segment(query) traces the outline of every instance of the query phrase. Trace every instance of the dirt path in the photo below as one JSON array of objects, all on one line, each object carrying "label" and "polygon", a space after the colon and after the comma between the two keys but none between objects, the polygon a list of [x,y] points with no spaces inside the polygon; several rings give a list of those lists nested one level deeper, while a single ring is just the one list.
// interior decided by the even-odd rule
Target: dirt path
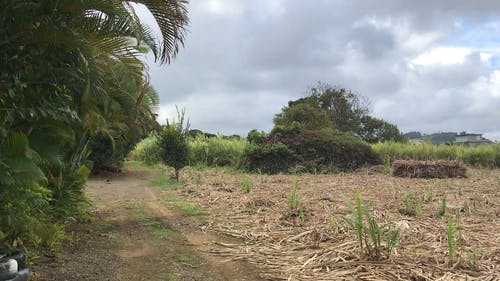
[{"label": "dirt path", "polygon": [[230,262],[220,257],[214,257],[208,253],[215,242],[228,242],[226,238],[202,231],[204,225],[207,221],[207,215],[190,205],[183,209],[178,207],[184,202],[172,200],[170,192],[151,186],[151,172],[128,170],[121,174],[91,179],[88,184],[89,194],[95,206],[95,222],[86,224],[77,224],[72,226],[73,238],[57,255],[40,257],[33,267],[33,281],[57,280],[178,280],[261,280],[253,267],[243,262]]}]

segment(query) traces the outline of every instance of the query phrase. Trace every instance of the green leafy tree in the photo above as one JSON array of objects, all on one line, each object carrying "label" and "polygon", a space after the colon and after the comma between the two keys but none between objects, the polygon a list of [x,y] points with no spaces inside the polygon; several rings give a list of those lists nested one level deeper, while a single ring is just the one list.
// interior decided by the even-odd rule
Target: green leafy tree
[{"label": "green leafy tree", "polygon": [[185,110],[181,112],[178,111],[178,121],[171,124],[167,121],[167,125],[165,125],[160,133],[160,139],[161,159],[164,164],[173,167],[175,170],[175,177],[178,182],[180,178],[179,175],[181,169],[188,165],[189,159],[188,147],[189,127],[189,120],[185,121]]},{"label": "green leafy tree", "polygon": [[365,142],[374,143],[388,141],[401,142],[405,140],[402,134],[396,126],[385,121],[381,119],[374,118],[369,116],[364,116],[361,120],[361,125],[357,131],[356,134],[362,138]]},{"label": "green leafy tree", "polygon": [[355,132],[360,125],[362,117],[366,116],[369,112],[367,100],[362,96],[344,88],[337,87],[333,87],[327,84],[319,83],[310,89],[310,96],[305,99],[310,99],[310,100],[326,111],[334,127],[338,130],[345,132]]},{"label": "green leafy tree", "polygon": [[368,102],[363,96],[346,89],[338,87],[333,87],[327,84],[319,83],[309,90],[309,95],[294,101],[289,101],[288,106],[283,108],[282,112],[276,115],[273,122],[277,126],[290,127],[293,122],[299,122],[304,129],[315,131],[326,129],[335,129],[342,132],[351,133],[363,140],[368,142],[391,141],[402,141],[403,139],[399,130],[396,126],[383,120],[369,116]]},{"label": "green leafy tree", "polygon": [[288,107],[283,108],[282,112],[276,115],[274,119],[274,124],[277,125],[287,127],[291,127],[293,122],[299,122],[302,128],[308,130],[320,130],[326,128],[334,128],[330,120],[327,112],[316,104],[309,102],[299,103],[295,103],[291,102]]}]

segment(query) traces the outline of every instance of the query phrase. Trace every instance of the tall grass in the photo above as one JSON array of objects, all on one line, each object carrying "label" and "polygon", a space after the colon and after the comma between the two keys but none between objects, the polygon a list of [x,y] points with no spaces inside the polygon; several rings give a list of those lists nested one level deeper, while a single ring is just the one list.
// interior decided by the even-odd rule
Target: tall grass
[{"label": "tall grass", "polygon": [[144,163],[148,165],[152,165],[160,163],[160,149],[159,138],[156,133],[151,133],[149,136],[138,143],[135,148],[130,154],[131,160],[138,161]]},{"label": "tall grass", "polygon": [[[223,167],[241,168],[244,157],[245,149],[248,143],[245,139],[231,138],[226,138],[222,136],[213,137],[197,136],[188,140],[188,160],[190,166]],[[159,139],[156,134],[152,134],[136,145],[135,149],[131,152],[130,156],[132,160],[141,162],[149,165],[153,165],[160,162],[160,154]]]},{"label": "tall grass", "polygon": [[489,168],[500,168],[500,144],[482,145],[474,146],[452,145],[434,145],[426,143],[419,145],[415,145],[392,142],[372,144],[373,150],[386,162],[398,159],[432,160],[458,160],[473,166]]},{"label": "tall grass", "polygon": [[225,138],[221,136],[213,137],[198,136],[198,137],[192,139],[188,142],[189,154],[189,166],[202,166],[217,167],[228,166],[236,168],[240,168],[244,158],[245,149],[247,145],[247,141],[245,139],[231,138]]}]

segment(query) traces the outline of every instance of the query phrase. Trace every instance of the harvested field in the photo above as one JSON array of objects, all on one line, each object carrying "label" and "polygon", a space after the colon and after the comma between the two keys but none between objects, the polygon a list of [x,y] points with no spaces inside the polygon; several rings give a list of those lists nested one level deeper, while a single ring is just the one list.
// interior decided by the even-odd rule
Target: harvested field
[{"label": "harvested field", "polygon": [[397,160],[393,162],[391,174],[394,176],[414,178],[462,178],[466,177],[466,168],[460,162],[456,161],[436,160],[438,161],[425,161],[403,160]]},{"label": "harvested field", "polygon": [[[213,245],[212,254],[225,257],[229,260],[245,260],[255,265],[260,272],[261,276],[270,280],[441,280],[500,280],[500,170],[469,170],[468,178],[438,179],[421,179],[399,178],[368,170],[350,174],[322,175],[278,175],[274,176],[241,174],[234,172],[210,169],[206,170],[186,170],[183,175],[186,185],[175,192],[185,200],[200,204],[211,216],[203,227],[203,231],[213,231],[242,239],[240,243],[218,243]],[[361,254],[355,233],[341,217],[350,214],[345,198],[353,200],[355,191],[358,187],[374,217],[384,223],[389,215],[393,223],[402,229],[400,242],[389,259],[371,260]],[[303,219],[289,212],[289,199],[296,181],[299,200],[303,208]],[[456,238],[455,257],[450,264],[448,244],[447,225],[450,220],[457,226],[453,234]],[[411,212],[404,212],[407,197],[414,198],[420,210],[418,215],[410,216]],[[251,182],[251,189],[248,194],[241,191],[240,183],[248,178]]]}]

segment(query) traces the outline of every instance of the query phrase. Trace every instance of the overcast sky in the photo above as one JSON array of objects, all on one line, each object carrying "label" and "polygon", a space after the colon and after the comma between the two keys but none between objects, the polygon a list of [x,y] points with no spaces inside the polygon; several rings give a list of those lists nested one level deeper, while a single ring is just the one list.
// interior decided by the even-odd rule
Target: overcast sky
[{"label": "overcast sky", "polygon": [[159,67],[150,62],[150,73],[152,84],[160,94],[161,103],[159,115],[160,122],[175,115],[175,105],[185,108],[193,128],[211,132],[245,135],[251,129],[271,130],[273,117],[288,101],[305,95],[308,88],[319,81],[348,88],[370,99],[372,115],[397,125],[403,132],[414,131],[426,132],[465,131],[485,134],[489,138],[500,140],[500,1],[492,0],[419,0],[387,0],[383,1],[351,0],[191,0],[189,6],[190,24],[184,47],[170,65]]}]

